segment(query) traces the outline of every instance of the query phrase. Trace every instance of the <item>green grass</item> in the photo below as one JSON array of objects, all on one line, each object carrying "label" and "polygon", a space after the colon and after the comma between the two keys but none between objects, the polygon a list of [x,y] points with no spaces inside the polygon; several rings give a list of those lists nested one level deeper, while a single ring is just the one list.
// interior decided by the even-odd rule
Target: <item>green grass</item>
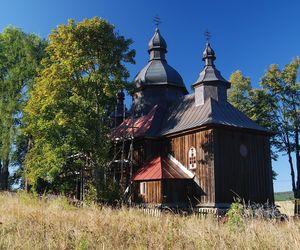
[{"label": "green grass", "polygon": [[274,194],[275,201],[283,201],[292,200],[294,199],[294,195],[292,191],[287,191],[289,192],[278,192]]}]

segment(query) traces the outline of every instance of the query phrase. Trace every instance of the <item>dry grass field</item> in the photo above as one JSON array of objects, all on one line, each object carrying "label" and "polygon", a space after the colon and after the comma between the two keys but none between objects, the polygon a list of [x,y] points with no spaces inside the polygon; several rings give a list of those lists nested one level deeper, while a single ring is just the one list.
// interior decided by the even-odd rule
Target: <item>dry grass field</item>
[{"label": "dry grass field", "polygon": [[289,200],[285,201],[278,201],[274,203],[279,206],[279,208],[280,212],[285,214],[289,216],[293,216],[294,214],[294,201],[292,200]]},{"label": "dry grass field", "polygon": [[130,209],[113,209],[105,207],[93,206],[79,208],[71,207],[64,198],[51,201],[40,200],[26,194],[21,193],[16,195],[6,194],[0,194],[0,249],[300,249],[300,222],[291,219],[286,222],[281,222],[258,220],[242,220],[235,224],[218,220],[212,217],[198,219],[194,216],[182,217],[170,214],[157,217],[143,214],[140,210]]}]

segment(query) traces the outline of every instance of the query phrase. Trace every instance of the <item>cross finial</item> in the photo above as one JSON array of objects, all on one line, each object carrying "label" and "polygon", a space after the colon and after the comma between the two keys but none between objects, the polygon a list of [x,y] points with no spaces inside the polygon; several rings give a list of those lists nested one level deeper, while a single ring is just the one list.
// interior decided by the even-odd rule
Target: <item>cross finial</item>
[{"label": "cross finial", "polygon": [[153,19],[154,22],[157,28],[158,28],[159,24],[161,24],[161,19],[157,14]]},{"label": "cross finial", "polygon": [[211,38],[211,34],[207,29],[204,33],[205,38],[207,43],[209,43]]}]

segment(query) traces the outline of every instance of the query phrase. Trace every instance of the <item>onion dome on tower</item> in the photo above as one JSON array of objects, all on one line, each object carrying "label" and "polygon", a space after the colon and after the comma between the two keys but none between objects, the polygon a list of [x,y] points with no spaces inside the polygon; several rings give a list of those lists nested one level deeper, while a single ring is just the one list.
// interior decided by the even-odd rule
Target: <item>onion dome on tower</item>
[{"label": "onion dome on tower", "polygon": [[165,56],[167,52],[167,44],[163,37],[162,37],[158,28],[156,28],[155,32],[148,45],[149,47],[148,51],[150,56],[148,64],[139,72],[135,78],[134,82],[137,88],[137,91],[134,96],[134,108],[137,115],[147,114],[153,106],[157,104],[160,106],[167,106],[174,101],[178,100],[178,98],[188,93],[181,76],[176,70],[167,63]]},{"label": "onion dome on tower", "polygon": [[227,89],[230,88],[230,83],[224,79],[220,72],[215,68],[214,62],[216,58],[215,53],[211,46],[209,42],[207,42],[206,47],[203,53],[203,57],[202,59],[205,63],[204,69],[201,72],[196,82],[192,85],[195,91],[195,98],[196,106],[203,105],[208,98],[212,98],[221,103],[227,101]]}]

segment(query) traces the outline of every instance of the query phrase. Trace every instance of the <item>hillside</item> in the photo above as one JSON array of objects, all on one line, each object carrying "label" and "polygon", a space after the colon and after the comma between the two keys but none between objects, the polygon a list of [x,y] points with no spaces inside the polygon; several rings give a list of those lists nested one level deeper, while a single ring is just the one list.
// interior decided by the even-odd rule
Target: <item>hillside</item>
[{"label": "hillside", "polygon": [[294,196],[292,191],[289,191],[285,192],[276,192],[274,195],[275,201],[285,201],[294,199]]},{"label": "hillside", "polygon": [[237,219],[228,222],[220,221],[212,217],[204,218],[198,218],[194,216],[182,217],[170,214],[157,217],[143,214],[141,210],[131,209],[113,209],[105,207],[93,206],[78,208],[69,205],[67,201],[63,198],[51,201],[40,200],[23,193],[14,195],[1,193],[0,198],[0,249],[216,249],[262,249],[300,249],[300,222],[291,220],[287,222],[281,222],[254,220],[246,221]]}]

